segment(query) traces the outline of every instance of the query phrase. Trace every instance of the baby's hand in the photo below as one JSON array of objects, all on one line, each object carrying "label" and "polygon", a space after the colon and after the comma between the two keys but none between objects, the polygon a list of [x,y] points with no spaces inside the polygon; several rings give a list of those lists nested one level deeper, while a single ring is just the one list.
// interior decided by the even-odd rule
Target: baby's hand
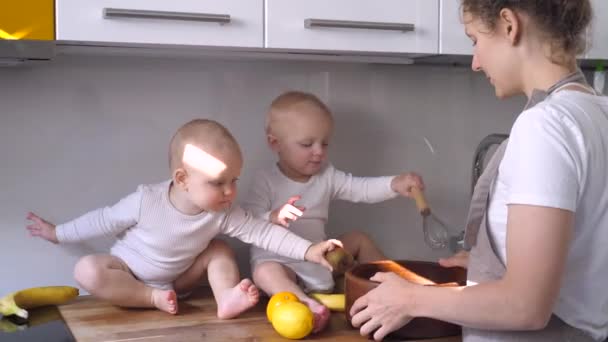
[{"label": "baby's hand", "polygon": [[392,179],[391,186],[392,190],[400,194],[405,197],[411,197],[411,191],[412,187],[417,187],[422,190],[424,190],[424,183],[422,179],[418,174],[412,172],[410,173],[405,173],[397,176]]},{"label": "baby's hand", "polygon": [[28,212],[27,219],[33,222],[26,227],[29,232],[31,236],[35,236],[40,237],[46,240],[56,244],[59,242],[56,235],[56,230],[54,225],[46,221],[35,214],[31,212]]},{"label": "baby's hand", "polygon": [[295,202],[301,199],[301,196],[297,195],[299,196],[294,196],[289,199],[286,204],[279,208],[272,211],[270,215],[270,219],[272,223],[285,227],[289,227],[289,222],[297,220],[298,218],[302,216],[305,209],[305,207],[295,205]]},{"label": "baby's hand", "polygon": [[305,260],[319,264],[323,265],[331,271],[333,271],[332,267],[325,258],[325,254],[331,251],[337,247],[343,247],[341,241],[334,239],[323,241],[312,245],[309,247],[305,255]]}]

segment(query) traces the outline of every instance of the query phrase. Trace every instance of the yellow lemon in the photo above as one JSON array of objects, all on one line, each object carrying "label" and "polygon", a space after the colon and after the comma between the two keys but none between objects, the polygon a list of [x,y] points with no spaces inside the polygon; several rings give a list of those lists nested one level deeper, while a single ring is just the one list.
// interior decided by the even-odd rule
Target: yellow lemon
[{"label": "yellow lemon", "polygon": [[282,336],[289,339],[300,339],[309,335],[313,329],[314,316],[310,309],[304,304],[300,302],[284,302],[275,308],[272,317],[272,327]]},{"label": "yellow lemon", "polygon": [[273,312],[277,306],[282,304],[284,302],[299,302],[298,297],[294,294],[290,292],[285,291],[283,292],[279,292],[273,295],[268,302],[266,311],[267,315],[268,321],[272,322],[272,316]]}]

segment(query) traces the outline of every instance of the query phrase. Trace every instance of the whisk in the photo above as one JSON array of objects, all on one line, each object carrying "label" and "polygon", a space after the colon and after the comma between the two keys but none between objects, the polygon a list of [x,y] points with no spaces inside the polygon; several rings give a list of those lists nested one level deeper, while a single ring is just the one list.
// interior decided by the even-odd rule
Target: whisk
[{"label": "whisk", "polygon": [[438,249],[447,248],[449,241],[449,235],[447,225],[433,213],[431,211],[424,194],[418,187],[413,187],[411,191],[417,207],[423,219],[423,230],[425,243],[432,249]]}]

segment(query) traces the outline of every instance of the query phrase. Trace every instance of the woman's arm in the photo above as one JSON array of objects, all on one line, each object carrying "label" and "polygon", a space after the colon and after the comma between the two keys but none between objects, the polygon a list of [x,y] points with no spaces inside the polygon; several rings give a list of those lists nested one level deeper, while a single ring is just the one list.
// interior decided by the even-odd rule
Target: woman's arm
[{"label": "woman's arm", "polygon": [[[472,286],[456,288],[422,286],[414,285],[396,277],[379,276],[384,282],[377,288],[358,300],[353,307],[352,313],[359,312],[353,318],[353,324],[361,327],[361,334],[367,334],[386,324],[388,329],[379,330],[380,334],[386,334],[400,327],[412,317],[430,317],[469,327],[494,330],[533,330],[543,328],[550,318],[554,303],[558,295],[563,271],[573,228],[573,213],[566,210],[538,206],[522,205],[510,205],[508,210],[507,237],[507,251],[508,259],[506,275],[500,280]],[[373,335],[377,339],[384,337]]]}]

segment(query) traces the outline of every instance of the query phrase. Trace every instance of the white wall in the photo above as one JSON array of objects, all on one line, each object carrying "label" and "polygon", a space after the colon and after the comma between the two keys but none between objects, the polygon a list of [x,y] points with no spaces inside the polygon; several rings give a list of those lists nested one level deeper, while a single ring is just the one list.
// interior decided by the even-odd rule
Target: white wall
[{"label": "white wall", "polygon": [[[184,122],[197,117],[213,118],[225,124],[241,143],[246,159],[239,190],[247,190],[253,170],[274,161],[266,148],[262,129],[265,110],[273,97],[288,88],[315,92],[334,110],[337,126],[330,156],[336,166],[359,175],[381,175],[413,170],[421,173],[426,181],[429,201],[435,212],[454,225],[454,234],[463,226],[469,199],[471,164],[476,144],[488,133],[507,133],[524,100],[498,101],[484,77],[464,68],[441,66],[413,66],[288,62],[221,61],[158,58],[61,56],[52,62],[29,68],[0,68],[0,261],[0,295],[19,288],[48,285],[74,285],[72,266],[81,255],[106,250],[111,241],[95,241],[79,245],[59,246],[29,237],[25,229],[25,216],[29,209],[58,224],[97,207],[112,204],[141,184],[168,179],[167,144],[174,130]],[[391,258],[434,260],[447,252],[430,251],[423,243],[419,217],[412,202],[401,198],[376,205],[334,203],[328,230],[333,235],[355,228],[369,232]],[[239,242],[234,242],[244,274],[249,274],[246,246]],[[428,139],[436,151],[434,155],[423,141]]]}]

